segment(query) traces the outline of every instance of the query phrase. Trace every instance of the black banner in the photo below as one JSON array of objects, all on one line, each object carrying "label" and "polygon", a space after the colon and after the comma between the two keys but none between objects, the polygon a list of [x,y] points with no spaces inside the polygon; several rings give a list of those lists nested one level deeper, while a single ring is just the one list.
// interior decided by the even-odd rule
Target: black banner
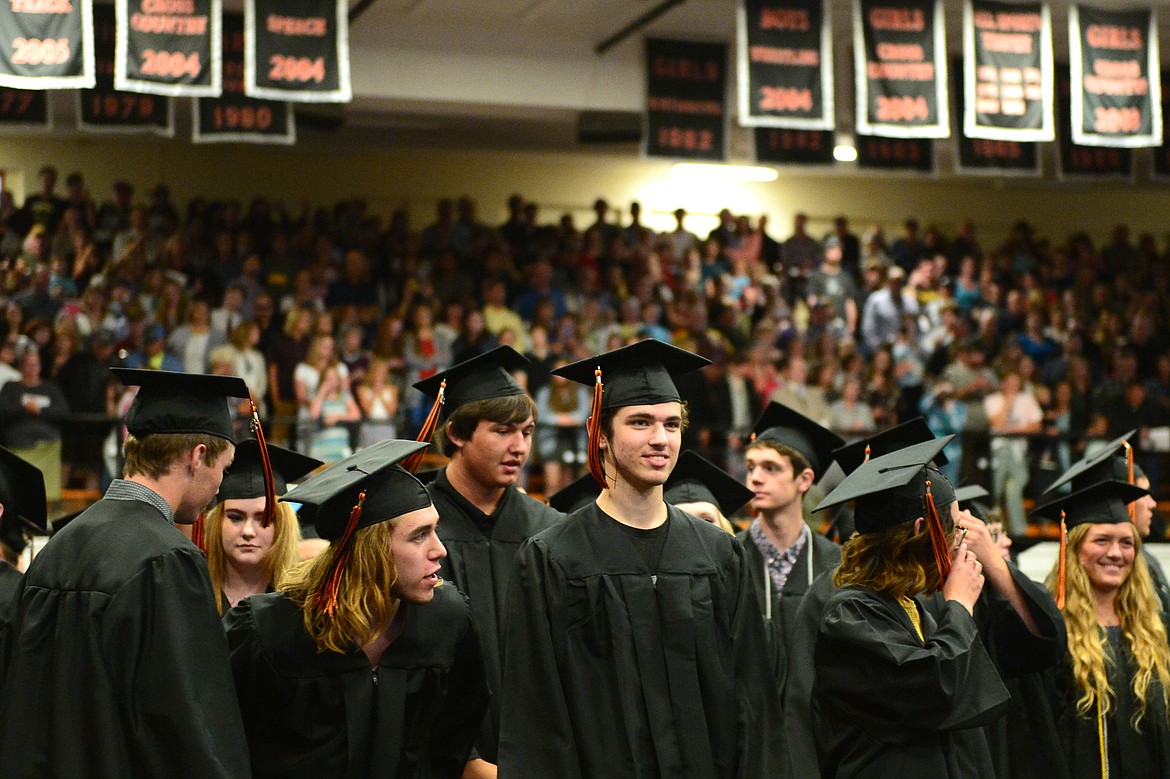
[{"label": "black banner", "polygon": [[1050,13],[1047,5],[1002,3],[989,0],[969,0],[964,5],[964,58],[971,66],[966,68],[962,91],[964,95],[963,134],[969,138],[1011,141],[1051,141],[1055,139],[1053,111],[1053,67]]},{"label": "black banner", "polygon": [[720,162],[727,158],[727,141],[725,97],[727,45],[656,39],[646,39],[647,80],[647,129],[644,152],[647,156]]},{"label": "black banner", "polygon": [[942,0],[854,0],[854,52],[857,102],[855,107],[858,134],[900,138],[940,138],[949,136],[949,116],[946,94],[946,44]]},{"label": "black banner", "polygon": [[114,89],[115,51],[115,12],[112,6],[99,5],[94,7],[94,37],[96,76],[96,88],[77,91],[79,126],[86,131],[119,133],[147,131],[168,137],[173,135],[172,98],[118,91]]},{"label": "black banner", "polygon": [[263,100],[247,97],[244,93],[244,22],[241,14],[224,13],[223,18],[223,95],[218,98],[200,98],[194,101],[194,118],[193,141],[199,143],[241,142],[291,145],[295,143],[295,119],[289,102]]},{"label": "black banner", "polygon": [[6,0],[0,3],[0,86],[30,89],[85,88],[94,85],[93,26],[93,0]]},{"label": "black banner", "polygon": [[300,102],[348,102],[352,100],[348,38],[348,0],[249,0],[245,4],[245,91],[248,96]]},{"label": "black banner", "polygon": [[[1162,180],[1170,179],[1170,137],[1164,133],[1162,144],[1152,151],[1152,174],[1154,178]],[[1170,112],[1170,94],[1166,90],[1162,90],[1161,102],[1163,118]],[[1162,71],[1161,76],[1161,83],[1165,84],[1170,76],[1170,72]]]},{"label": "black banner", "polygon": [[856,141],[858,168],[890,170],[908,170],[931,174],[934,169],[934,154],[933,141],[926,139],[892,138],[868,136],[857,136]]},{"label": "black banner", "polygon": [[828,2],[824,0],[742,0],[738,17],[739,124],[746,126],[763,126],[813,130],[830,130],[835,129],[832,42]]},{"label": "black banner", "polygon": [[1073,143],[1070,125],[1070,75],[1068,67],[1059,67],[1057,73],[1057,104],[1060,177],[1100,180],[1114,179],[1133,180],[1134,172],[1132,149],[1124,148],[1077,145]]},{"label": "black banner", "polygon": [[172,96],[213,97],[221,94],[221,0],[115,0],[117,13],[117,37],[115,85],[119,90]]},{"label": "black banner", "polygon": [[829,165],[834,164],[835,132],[826,130],[806,130],[759,127],[754,130],[756,157],[757,162],[768,164]]},{"label": "black banner", "polygon": [[29,90],[9,88],[0,88],[0,128],[19,129],[23,131],[36,129],[41,130],[50,130],[50,119],[47,92],[43,90]]},{"label": "black banner", "polygon": [[[955,169],[963,174],[1036,177],[1041,175],[1039,143],[997,139],[972,138],[963,133],[955,133]],[[960,86],[952,90],[956,97],[959,115],[964,115],[968,96],[962,86],[967,76],[964,60],[956,56],[951,63],[952,81]]]},{"label": "black banner", "polygon": [[1154,12],[1150,9],[1114,12],[1074,5],[1069,10],[1071,82],[1076,86],[1071,93],[1072,141],[1079,145],[1131,148],[1157,146],[1162,143],[1162,123],[1158,39]]}]

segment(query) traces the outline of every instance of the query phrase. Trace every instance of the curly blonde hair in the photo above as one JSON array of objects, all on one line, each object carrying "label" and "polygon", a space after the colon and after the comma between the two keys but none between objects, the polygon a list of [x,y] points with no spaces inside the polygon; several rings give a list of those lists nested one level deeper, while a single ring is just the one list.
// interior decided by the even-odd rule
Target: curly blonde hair
[{"label": "curly blonde hair", "polygon": [[[1108,681],[1107,665],[1117,662],[1106,652],[1106,639],[1099,625],[1091,582],[1079,560],[1078,553],[1092,525],[1084,523],[1069,530],[1065,555],[1066,577],[1066,600],[1063,613],[1067,629],[1069,658],[1074,680],[1081,694],[1077,701],[1077,712],[1081,717],[1094,716],[1099,702],[1104,713],[1111,709],[1113,693]],[[1116,596],[1116,607],[1121,623],[1122,632],[1137,667],[1131,684],[1138,703],[1131,725],[1137,730],[1149,707],[1148,696],[1151,682],[1158,681],[1164,711],[1170,706],[1170,649],[1148,567],[1141,552],[1141,538],[1136,526],[1131,525],[1135,550],[1133,567]],[[1055,595],[1058,562],[1047,579],[1048,590]]]},{"label": "curly blonde hair", "polygon": [[[298,546],[301,539],[299,524],[294,510],[289,504],[278,501],[273,519],[275,529],[271,548],[265,562],[273,588],[279,589],[288,574],[299,562]],[[226,559],[222,543],[222,524],[227,520],[224,514],[225,501],[221,501],[206,513],[204,534],[208,569],[215,596],[217,610],[222,614],[227,606],[222,592],[226,575]]]}]

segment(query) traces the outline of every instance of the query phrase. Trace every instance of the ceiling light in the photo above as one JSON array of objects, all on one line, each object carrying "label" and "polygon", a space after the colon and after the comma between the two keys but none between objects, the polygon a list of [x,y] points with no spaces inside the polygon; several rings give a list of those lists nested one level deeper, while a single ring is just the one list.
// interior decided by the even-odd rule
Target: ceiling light
[{"label": "ceiling light", "polygon": [[847,145],[839,145],[834,148],[833,155],[836,160],[842,162],[851,162],[856,161],[858,154],[855,147]]},{"label": "ceiling light", "polygon": [[772,168],[756,166],[694,163],[678,163],[673,166],[671,176],[710,181],[739,182],[766,182],[775,181],[778,177],[778,172]]}]

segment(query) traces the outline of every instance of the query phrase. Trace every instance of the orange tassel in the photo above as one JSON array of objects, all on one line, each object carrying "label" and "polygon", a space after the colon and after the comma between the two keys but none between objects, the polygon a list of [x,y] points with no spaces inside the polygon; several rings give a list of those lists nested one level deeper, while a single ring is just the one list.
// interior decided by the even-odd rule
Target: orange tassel
[{"label": "orange tassel", "polygon": [[[1126,451],[1128,483],[1132,485],[1135,483],[1135,472],[1133,447],[1126,441],[1124,445]],[[1136,522],[1136,502],[1128,504],[1127,508],[1130,518],[1131,523]]]},{"label": "orange tassel", "polygon": [[251,405],[252,415],[251,426],[256,437],[260,454],[264,479],[265,505],[261,520],[261,525],[266,528],[270,526],[274,518],[277,499],[275,491],[272,468],[265,435],[258,415],[257,404],[249,391],[249,400]]},{"label": "orange tassel", "polygon": [[595,383],[591,411],[587,426],[588,432],[588,464],[590,473],[603,490],[608,488],[599,447],[601,434],[601,406],[603,394],[602,372],[599,366],[595,371]]},{"label": "orange tassel", "polygon": [[1057,581],[1056,604],[1060,610],[1063,610],[1066,598],[1066,561],[1067,539],[1066,514],[1063,509],[1061,513],[1059,551],[1057,575]]},{"label": "orange tassel", "polygon": [[925,496],[927,519],[935,561],[940,575],[940,582],[945,582],[951,570],[951,555],[948,540],[936,508],[931,491],[931,482],[927,479]]},{"label": "orange tassel", "polygon": [[871,458],[871,447],[868,443],[865,448],[864,455],[863,464],[869,462]]},{"label": "orange tassel", "polygon": [[[438,424],[445,401],[445,395],[446,379],[441,381],[435,401],[416,438],[418,442],[430,443]],[[424,448],[406,458],[400,463],[401,467],[413,474],[421,465],[428,450]]]},{"label": "orange tassel", "polygon": [[352,554],[352,540],[362,512],[362,508],[366,495],[365,490],[359,494],[357,503],[352,509],[346,528],[339,541],[336,554],[333,560],[329,571],[315,596],[314,603],[315,608],[325,612],[328,616],[332,617],[336,608],[338,591],[342,574]]},{"label": "orange tassel", "polygon": [[192,541],[206,557],[206,527],[205,514],[201,511],[198,517],[192,526]]}]

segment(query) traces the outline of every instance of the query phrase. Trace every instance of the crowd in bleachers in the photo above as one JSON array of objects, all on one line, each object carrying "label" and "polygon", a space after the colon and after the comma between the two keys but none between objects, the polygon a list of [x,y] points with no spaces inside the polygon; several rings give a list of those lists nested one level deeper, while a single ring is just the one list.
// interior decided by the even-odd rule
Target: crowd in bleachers
[{"label": "crowd in bleachers", "polygon": [[675,229],[660,233],[645,226],[637,203],[618,215],[600,198],[591,224],[545,217],[538,204],[513,195],[502,223],[484,221],[471,198],[442,199],[430,224],[411,224],[406,210],[374,214],[360,197],[327,207],[258,197],[247,204],[201,196],[177,205],[163,183],[145,194],[119,180],[107,198],[91,196],[81,173],[71,173],[61,190],[55,169],[44,167],[38,190],[20,203],[0,192],[0,227],[4,312],[0,327],[0,408],[4,444],[42,466],[52,498],[65,486],[95,489],[115,474],[118,430],[108,422],[128,408],[129,398],[106,370],[113,365],[241,375],[254,391],[273,438],[329,462],[387,436],[414,437],[431,402],[410,385],[452,364],[506,343],[526,354],[537,367],[526,380],[541,414],[532,470],[549,493],[584,471],[584,422],[590,399],[583,387],[548,379],[547,369],[645,337],[659,337],[715,361],[682,387],[693,421],[684,443],[734,471],[744,437],[766,400],[776,399],[852,438],[922,414],[936,433],[967,432],[948,452],[953,480],[986,479],[1013,532],[1022,532],[1028,483],[1063,470],[1089,443],[1138,429],[1136,456],[1158,488],[1170,436],[1170,251],[1120,225],[1108,236],[1046,236],[1022,220],[1006,235],[984,235],[968,220],[951,234],[909,218],[895,235],[872,226],[861,236],[840,216],[825,235],[813,235],[804,214],[789,228],[723,210],[715,230],[696,236],[680,208]]}]

